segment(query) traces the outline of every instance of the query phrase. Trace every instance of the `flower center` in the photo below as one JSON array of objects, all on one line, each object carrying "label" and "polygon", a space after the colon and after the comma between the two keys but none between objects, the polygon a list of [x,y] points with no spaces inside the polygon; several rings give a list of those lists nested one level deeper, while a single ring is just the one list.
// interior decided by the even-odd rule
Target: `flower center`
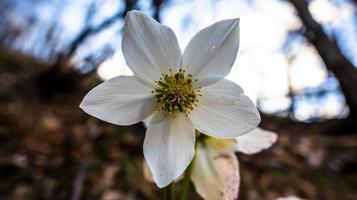
[{"label": "flower center", "polygon": [[151,93],[155,93],[156,102],[160,103],[160,107],[159,109],[169,114],[176,112],[180,112],[185,113],[187,116],[191,110],[195,107],[198,101],[197,96],[201,96],[199,93],[201,89],[193,89],[192,83],[198,80],[192,80],[192,74],[186,74],[185,70],[180,69],[178,73],[173,74],[170,68],[170,74],[162,74],[162,76],[159,80],[154,82],[158,85]]}]

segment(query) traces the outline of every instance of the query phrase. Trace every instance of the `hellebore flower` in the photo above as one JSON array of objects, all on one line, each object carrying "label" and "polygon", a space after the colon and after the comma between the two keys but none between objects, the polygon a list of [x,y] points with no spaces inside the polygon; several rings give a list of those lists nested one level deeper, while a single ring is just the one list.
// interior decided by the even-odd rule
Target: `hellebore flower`
[{"label": "hellebore flower", "polygon": [[147,128],[144,143],[144,156],[153,175],[153,179],[159,187],[165,187],[182,174],[194,157],[195,151],[195,129],[217,138],[233,138],[248,132],[257,127],[260,121],[260,115],[251,100],[243,94],[243,90],[236,84],[223,78],[229,73],[236,58],[239,42],[239,19],[222,20],[198,32],[191,40],[182,55],[176,37],[171,29],[157,22],[139,11],[131,11],[126,15],[122,45],[122,50],[127,64],[133,72],[135,76],[121,76],[108,80],[92,89],[84,98],[80,106],[84,111],[93,116],[107,122],[119,125],[131,125],[149,118],[150,122]]},{"label": "hellebore flower", "polygon": [[227,200],[238,199],[238,195],[240,180],[238,160],[234,152],[237,151],[246,154],[254,154],[270,147],[276,142],[277,136],[275,133],[258,128],[246,134],[233,139],[225,140],[221,140],[209,137],[203,140],[197,144],[196,154],[192,165],[191,179],[195,187],[198,194],[206,200]]},{"label": "hellebore flower", "polygon": [[[227,200],[238,199],[240,180],[240,174],[238,160],[234,152],[241,152],[249,155],[261,152],[261,151],[270,147],[276,142],[278,137],[276,133],[259,128],[257,128],[252,131],[244,135],[231,139],[216,139],[212,137],[198,137],[196,152],[191,168],[190,178],[192,181],[198,194],[206,200]],[[143,168],[145,177],[149,182],[153,181],[152,175],[144,162]]]}]

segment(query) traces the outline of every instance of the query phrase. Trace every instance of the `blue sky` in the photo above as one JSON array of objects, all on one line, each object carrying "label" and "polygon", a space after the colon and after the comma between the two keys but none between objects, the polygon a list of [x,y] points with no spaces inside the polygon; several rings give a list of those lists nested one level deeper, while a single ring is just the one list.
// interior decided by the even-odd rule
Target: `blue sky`
[{"label": "blue sky", "polygon": [[[285,1],[272,0],[171,0],[164,4],[161,13],[162,23],[172,28],[177,35],[182,50],[197,31],[217,21],[229,18],[240,18],[240,50],[236,61],[228,78],[240,84],[244,89],[246,94],[255,101],[261,100],[262,109],[267,112],[273,112],[285,109],[289,106],[290,100],[286,96],[290,84],[296,94],[301,94],[315,88],[321,88],[329,92],[322,98],[299,96],[296,109],[297,119],[304,120],[317,117],[330,118],[343,115],[346,111],[343,97],[339,91],[336,80],[328,74],[322,61],[313,47],[302,37],[294,38],[294,41],[287,40],[289,32],[299,29],[302,25],[292,6]],[[323,24],[325,30],[332,37],[336,38],[343,52],[353,63],[357,65],[356,9],[354,6],[342,0],[331,2],[327,0],[313,0],[309,8],[316,20]],[[91,5],[91,1],[85,0],[63,1],[55,0],[37,5],[35,9],[40,19],[32,30],[33,34],[27,35],[28,41],[22,50],[31,49],[31,38],[43,33],[41,26],[54,20],[62,27],[61,33],[58,37],[62,43],[58,44],[58,49],[65,47],[68,43],[85,25],[86,9]],[[99,67],[98,73],[104,80],[117,75],[132,74],[125,64],[120,47],[123,21],[120,20],[110,28],[91,38],[79,49],[73,62],[77,63],[90,52],[94,52],[105,45],[109,45],[116,50],[116,53]],[[123,4],[117,0],[95,1],[98,8],[90,23],[94,25],[99,23],[104,19],[112,15],[119,9],[123,9]],[[148,14],[152,15],[151,1],[139,0],[139,8]],[[18,9],[20,13],[29,6],[22,0]],[[21,16],[14,13],[13,20],[21,25],[22,21]]]}]

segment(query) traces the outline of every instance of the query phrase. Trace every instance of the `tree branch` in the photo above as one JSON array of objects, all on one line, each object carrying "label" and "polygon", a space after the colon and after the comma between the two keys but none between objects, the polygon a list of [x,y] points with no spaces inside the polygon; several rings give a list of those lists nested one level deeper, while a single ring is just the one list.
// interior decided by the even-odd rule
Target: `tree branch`
[{"label": "tree branch", "polygon": [[326,68],[334,74],[339,82],[342,91],[346,99],[346,102],[350,109],[350,117],[357,118],[357,70],[351,62],[342,54],[340,50],[337,46],[335,42],[328,38],[328,37],[324,32],[320,24],[315,21],[312,16],[308,9],[308,3],[304,0],[288,0],[293,4],[297,11],[306,29],[305,35],[309,41],[313,44],[320,55],[326,66]]},{"label": "tree branch", "polygon": [[161,6],[164,2],[164,0],[152,0],[152,3],[154,7],[154,12],[153,17],[156,21],[160,22],[160,14]]},{"label": "tree branch", "polygon": [[101,31],[105,29],[111,25],[123,16],[124,15],[120,12],[117,13],[111,17],[105,20],[100,24],[96,27],[87,26],[73,41],[70,45],[66,54],[64,57],[68,59],[72,58],[79,46],[90,36],[100,32]]},{"label": "tree branch", "polygon": [[65,67],[74,55],[76,51],[80,46],[87,38],[100,32],[104,30],[112,25],[118,20],[125,17],[126,13],[131,10],[136,8],[136,6],[137,0],[125,0],[125,8],[123,11],[119,11],[112,16],[106,19],[96,27],[93,27],[89,25],[84,28],[75,38],[69,46],[67,51],[64,55],[60,55],[55,65],[61,67]]},{"label": "tree branch", "polygon": [[76,176],[75,179],[73,186],[73,188],[71,200],[80,200],[81,198],[83,187],[86,178],[88,166],[88,163],[84,162],[81,162]]}]

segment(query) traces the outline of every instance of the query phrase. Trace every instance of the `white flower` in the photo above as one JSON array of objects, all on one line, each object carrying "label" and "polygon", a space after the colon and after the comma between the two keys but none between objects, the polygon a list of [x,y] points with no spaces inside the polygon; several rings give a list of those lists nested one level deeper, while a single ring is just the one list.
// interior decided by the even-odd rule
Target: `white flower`
[{"label": "white flower", "polygon": [[191,179],[198,194],[205,200],[230,200],[237,199],[238,195],[240,180],[239,168],[238,161],[234,153],[235,141],[234,139],[222,140],[212,138],[208,138],[198,143],[195,157],[193,163],[191,175]]},{"label": "white flower", "polygon": [[[240,176],[238,160],[234,152],[241,152],[245,154],[252,154],[257,153],[272,146],[276,142],[278,137],[276,133],[259,128],[257,128],[252,131],[244,135],[237,137],[234,139],[227,139],[223,140],[210,137],[206,137],[198,141],[195,158],[192,164],[192,171],[190,177],[199,195],[206,200],[228,200],[237,199],[239,190],[240,180]],[[146,180],[152,183],[153,179],[152,176],[146,164],[144,162],[143,169]]]},{"label": "white flower", "polygon": [[229,73],[236,57],[239,43],[239,19],[222,20],[198,32],[191,40],[182,55],[175,35],[171,29],[158,23],[151,18],[138,11],[130,11],[125,18],[124,34],[122,44],[122,50],[126,61],[135,76],[121,76],[108,80],[91,90],[84,98],[80,106],[87,113],[107,122],[119,125],[127,125],[134,124],[150,117],[150,122],[147,129],[144,144],[144,155],[155,181],[160,188],[166,186],[183,173],[193,158],[195,151],[195,129],[213,137],[222,138],[232,138],[243,134],[255,128],[260,123],[260,117],[256,108],[249,98],[244,95],[242,89],[236,84],[223,78]]},{"label": "white flower", "polygon": [[193,164],[193,170],[191,175],[191,179],[198,193],[206,200],[228,200],[237,199],[238,195],[240,180],[238,161],[234,152],[237,151],[249,154],[257,153],[272,146],[277,141],[277,135],[272,132],[258,128],[242,136],[237,137],[236,140],[232,139],[228,140],[221,140],[210,138],[198,143],[196,154]]}]

